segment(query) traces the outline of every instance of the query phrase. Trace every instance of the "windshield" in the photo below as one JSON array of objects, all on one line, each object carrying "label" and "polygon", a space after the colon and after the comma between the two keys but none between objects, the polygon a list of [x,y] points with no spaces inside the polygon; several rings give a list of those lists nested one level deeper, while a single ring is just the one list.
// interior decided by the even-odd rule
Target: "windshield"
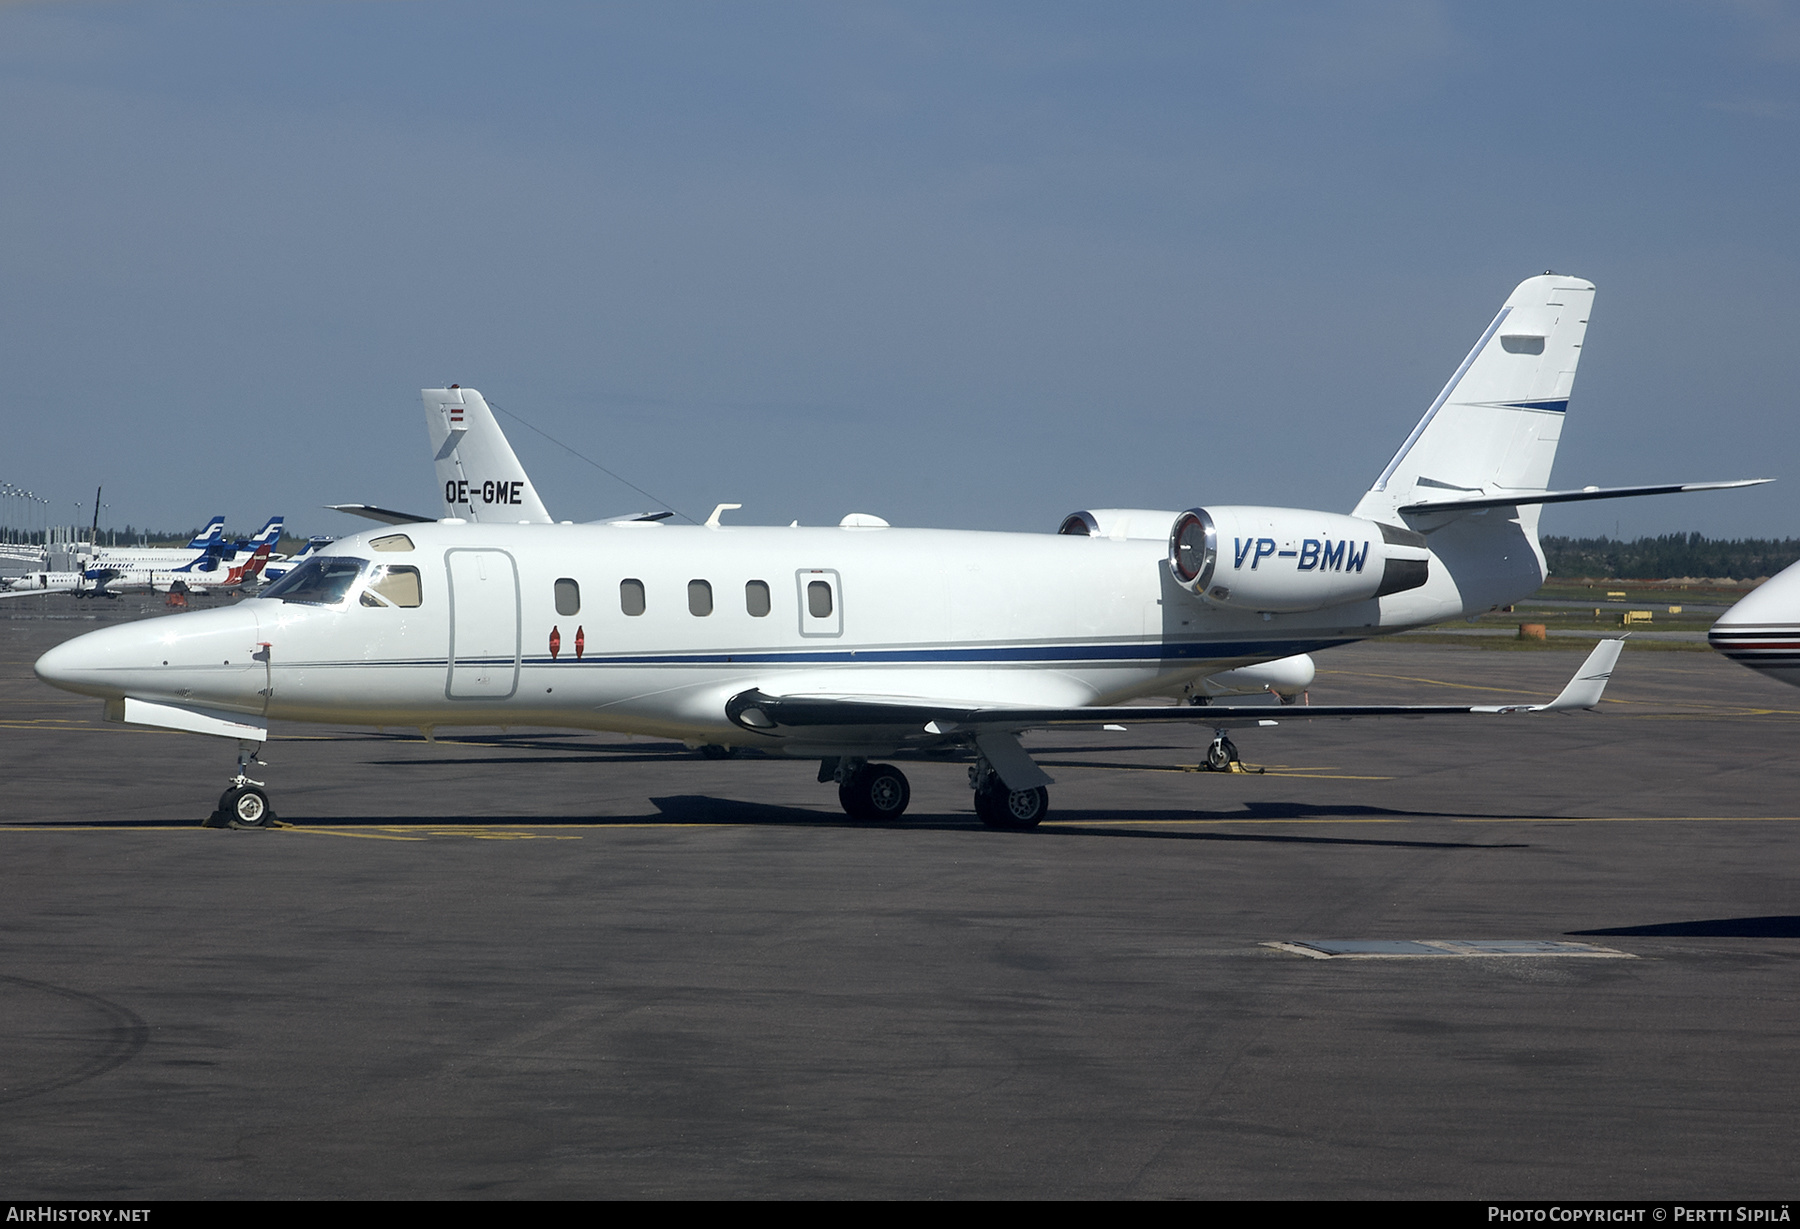
[{"label": "windshield", "polygon": [[316,556],[305,561],[262,593],[262,597],[284,601],[330,605],[342,602],[366,564],[365,560],[344,556]]}]

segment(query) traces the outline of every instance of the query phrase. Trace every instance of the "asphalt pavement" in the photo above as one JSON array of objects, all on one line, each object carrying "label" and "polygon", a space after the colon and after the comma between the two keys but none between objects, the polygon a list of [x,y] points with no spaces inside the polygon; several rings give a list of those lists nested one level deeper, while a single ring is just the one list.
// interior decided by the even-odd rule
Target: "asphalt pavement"
[{"label": "asphalt pavement", "polygon": [[[43,601],[57,619],[0,610],[0,859],[0,1189],[14,1199],[738,1197],[1093,1197],[1786,1198],[1794,1192],[1799,1010],[1800,694],[1708,653],[1627,648],[1600,713],[1453,720],[1284,723],[1235,735],[1251,774],[1196,772],[1210,731],[1160,729],[1027,738],[1054,778],[1050,820],[1033,833],[994,832],[975,821],[962,763],[907,760],[913,807],[892,825],[851,822],[808,763],[759,758],[707,761],[667,741],[551,731],[466,731],[427,745],[415,733],[277,725],[265,776],[286,827],[264,832],[202,828],[234,759],[223,742],[105,724],[98,703],[39,685],[29,663],[60,639],[148,607]],[[1582,655],[1374,642],[1320,655],[1315,702],[1454,702],[1554,696]]]}]

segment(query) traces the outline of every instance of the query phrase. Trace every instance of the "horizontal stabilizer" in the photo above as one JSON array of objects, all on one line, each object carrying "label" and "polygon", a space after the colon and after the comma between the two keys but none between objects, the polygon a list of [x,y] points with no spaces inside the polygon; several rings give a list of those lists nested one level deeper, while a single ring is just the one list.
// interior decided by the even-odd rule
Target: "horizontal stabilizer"
[{"label": "horizontal stabilizer", "polygon": [[1532,492],[1515,492],[1506,494],[1408,503],[1399,507],[1397,511],[1407,514],[1422,514],[1473,510],[1487,508],[1584,501],[1677,493],[1743,488],[1774,481],[1766,478],[1717,482],[1670,484],[1605,488],[1591,487],[1575,490]]},{"label": "horizontal stabilizer", "polygon": [[325,505],[327,509],[388,524],[409,524],[430,523],[436,518],[391,510],[364,504],[344,504],[342,505]]}]

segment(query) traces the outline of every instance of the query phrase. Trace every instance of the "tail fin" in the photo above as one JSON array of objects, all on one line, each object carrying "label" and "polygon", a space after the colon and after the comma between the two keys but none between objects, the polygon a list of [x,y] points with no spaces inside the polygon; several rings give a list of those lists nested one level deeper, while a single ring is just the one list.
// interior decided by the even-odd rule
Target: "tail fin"
[{"label": "tail fin", "polygon": [[[1577,278],[1547,274],[1525,280],[1517,287],[1374,484],[1357,505],[1354,515],[1395,524],[1403,523],[1397,509],[1403,504],[1466,496],[1546,491],[1594,296],[1593,284]],[[1520,525],[1535,539],[1539,508],[1520,507]]]},{"label": "tail fin", "polygon": [[206,527],[188,543],[188,547],[197,550],[204,549],[221,541],[225,519],[222,515],[211,519]]},{"label": "tail fin", "polygon": [[420,390],[446,515],[479,522],[517,523],[522,522],[548,523],[552,520],[480,392],[454,386],[447,389]]},{"label": "tail fin", "polygon": [[270,546],[266,542],[258,545],[254,553],[244,564],[230,570],[225,581],[225,586],[238,586],[251,585],[264,570],[269,560]]},{"label": "tail fin", "polygon": [[247,546],[252,549],[258,545],[267,544],[272,548],[280,539],[284,526],[284,517],[276,516],[271,518],[259,532],[248,541]]}]

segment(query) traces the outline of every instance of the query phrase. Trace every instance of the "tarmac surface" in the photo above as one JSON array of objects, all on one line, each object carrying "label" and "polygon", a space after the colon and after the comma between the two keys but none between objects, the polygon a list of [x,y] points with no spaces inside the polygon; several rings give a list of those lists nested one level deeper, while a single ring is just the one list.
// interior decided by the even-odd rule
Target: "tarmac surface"
[{"label": "tarmac surface", "polygon": [[[43,649],[142,604],[90,609],[44,599],[63,618],[0,611],[0,1193],[12,1200],[242,1197],[1431,1197],[1788,1199],[1800,1174],[1800,694],[1708,653],[1627,648],[1600,713],[1420,721],[1288,722],[1238,733],[1259,775],[1193,771],[1210,736],[1205,728],[1027,737],[1058,784],[1043,828],[1026,834],[981,828],[961,763],[902,761],[913,783],[912,809],[900,823],[860,825],[839,811],[811,764],[750,757],[706,762],[676,744],[606,735],[475,731],[427,745],[414,733],[278,726],[265,771],[278,811],[289,827],[227,832],[198,826],[218,795],[234,751],[226,743],[105,724],[98,702],[53,691],[31,675]],[[1550,697],[1582,659],[1564,648],[1496,653],[1457,645],[1364,644],[1320,656],[1317,703],[1499,701]],[[1514,940],[1602,949],[1599,955],[1451,955],[1456,945],[1331,948],[1327,941]],[[1441,951],[1443,956],[1314,959],[1295,943],[1329,949]]]}]

